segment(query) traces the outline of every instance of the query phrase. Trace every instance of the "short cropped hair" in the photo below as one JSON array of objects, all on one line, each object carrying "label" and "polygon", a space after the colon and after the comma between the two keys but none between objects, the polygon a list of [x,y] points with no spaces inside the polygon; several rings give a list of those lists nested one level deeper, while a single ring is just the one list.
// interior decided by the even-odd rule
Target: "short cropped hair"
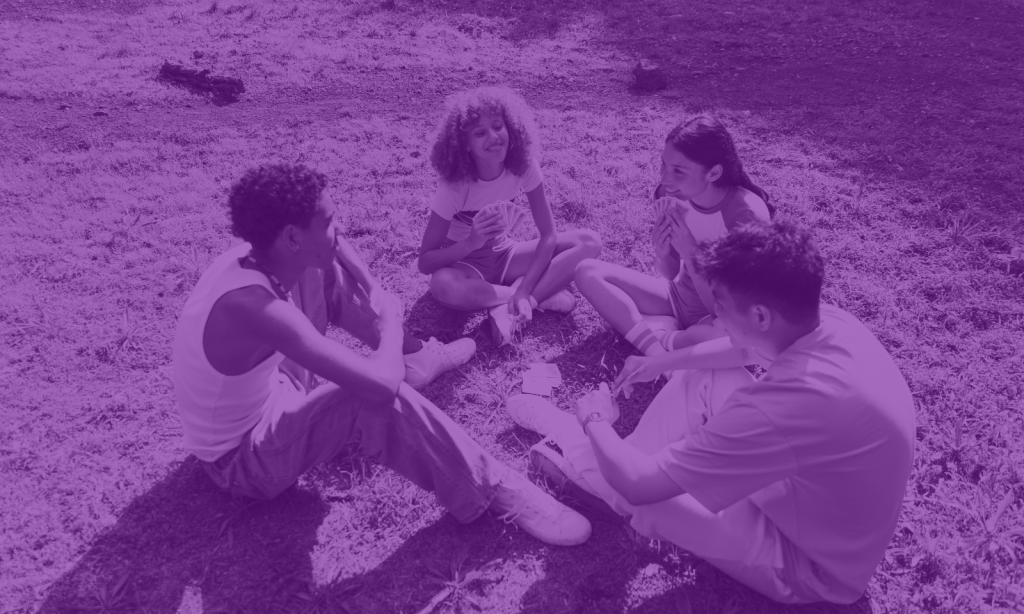
[{"label": "short cropped hair", "polygon": [[286,225],[293,225],[308,228],[317,209],[319,200],[328,180],[325,175],[301,165],[274,164],[261,166],[248,171],[231,187],[228,199],[228,207],[232,233],[261,250],[269,248]]},{"label": "short cropped hair", "polygon": [[824,278],[824,262],[808,229],[793,224],[777,221],[769,223],[755,222],[739,227],[717,241],[702,244],[695,265],[697,271],[707,282],[725,286],[742,309],[755,304],[762,304],[778,312],[787,320],[795,323],[806,322],[817,317]]}]

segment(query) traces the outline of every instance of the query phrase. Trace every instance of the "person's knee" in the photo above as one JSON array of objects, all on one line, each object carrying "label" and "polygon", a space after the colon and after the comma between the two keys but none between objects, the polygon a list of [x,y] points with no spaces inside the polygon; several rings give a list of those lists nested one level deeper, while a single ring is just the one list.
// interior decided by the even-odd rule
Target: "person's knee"
[{"label": "person's knee", "polygon": [[596,258],[584,258],[577,266],[574,273],[574,280],[577,284],[589,282],[603,278],[604,272],[604,263]]},{"label": "person's knee", "polygon": [[585,258],[594,259],[598,257],[602,251],[603,245],[601,237],[599,233],[590,229],[581,229],[576,231],[576,242],[580,246]]},{"label": "person's knee", "polygon": [[458,285],[452,274],[446,271],[438,271],[432,275],[429,285],[430,292],[434,299],[443,305],[450,307],[457,305],[461,296]]}]

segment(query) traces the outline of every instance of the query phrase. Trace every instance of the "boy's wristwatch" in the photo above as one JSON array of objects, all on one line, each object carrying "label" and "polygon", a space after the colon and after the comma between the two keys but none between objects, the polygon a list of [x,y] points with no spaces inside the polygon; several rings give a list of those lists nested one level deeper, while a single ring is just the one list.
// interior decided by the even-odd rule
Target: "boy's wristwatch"
[{"label": "boy's wristwatch", "polygon": [[599,412],[592,412],[584,417],[582,421],[581,425],[584,431],[589,423],[593,421],[604,421],[605,419],[603,415]]}]

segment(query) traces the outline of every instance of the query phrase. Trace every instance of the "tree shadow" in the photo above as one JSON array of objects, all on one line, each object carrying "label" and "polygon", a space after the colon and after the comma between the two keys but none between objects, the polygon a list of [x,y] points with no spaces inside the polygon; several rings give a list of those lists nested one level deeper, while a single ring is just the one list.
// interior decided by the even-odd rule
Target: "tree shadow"
[{"label": "tree shadow", "polygon": [[235,499],[214,487],[193,455],[172,467],[170,473],[126,506],[115,525],[101,532],[75,566],[52,585],[39,613],[59,613],[85,611],[174,613],[179,609],[186,587],[199,587],[205,611],[263,611],[286,606],[298,589],[305,586],[311,576],[310,553],[316,543],[316,532],[329,507],[317,494],[293,486],[271,502]]}]

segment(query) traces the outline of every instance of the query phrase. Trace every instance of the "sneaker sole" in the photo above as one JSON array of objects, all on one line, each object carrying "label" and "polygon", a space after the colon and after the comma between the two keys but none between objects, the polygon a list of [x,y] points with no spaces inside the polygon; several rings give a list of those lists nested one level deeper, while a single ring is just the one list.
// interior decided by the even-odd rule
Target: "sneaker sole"
[{"label": "sneaker sole", "polygon": [[[558,462],[548,457],[546,452],[541,451],[538,446],[548,447],[542,442],[530,449],[529,455],[530,465],[548,484],[561,500],[571,507],[589,512],[610,521],[620,521],[624,519],[602,499],[584,489],[567,477],[560,467]],[[549,449],[551,454],[558,455],[555,451]]]}]

